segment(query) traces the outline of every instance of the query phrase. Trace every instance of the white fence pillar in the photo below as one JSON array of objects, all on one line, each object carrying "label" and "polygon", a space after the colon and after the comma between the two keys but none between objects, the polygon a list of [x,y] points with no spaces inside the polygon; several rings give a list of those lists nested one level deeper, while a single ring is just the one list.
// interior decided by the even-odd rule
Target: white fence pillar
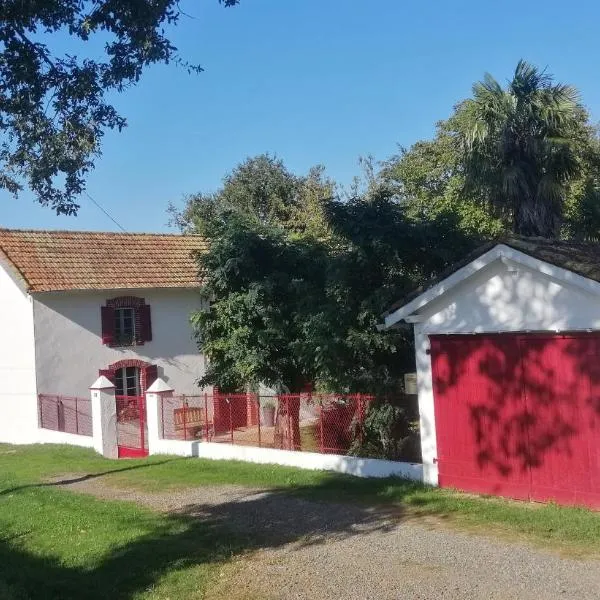
[{"label": "white fence pillar", "polygon": [[90,388],[91,398],[93,446],[96,451],[107,458],[118,458],[117,433],[117,421],[115,395],[115,386],[104,376],[100,376]]},{"label": "white fence pillar", "polygon": [[148,441],[148,449],[150,455],[158,453],[158,442],[162,437],[162,399],[172,397],[173,393],[173,389],[161,378],[157,378],[146,392],[146,407],[147,419]]}]

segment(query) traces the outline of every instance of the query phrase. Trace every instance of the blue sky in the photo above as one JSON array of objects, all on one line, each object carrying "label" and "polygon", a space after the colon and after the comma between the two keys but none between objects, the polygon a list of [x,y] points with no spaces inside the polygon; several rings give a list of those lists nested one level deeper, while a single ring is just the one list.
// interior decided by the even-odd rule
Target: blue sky
[{"label": "blue sky", "polygon": [[[246,157],[266,151],[281,157],[292,171],[304,172],[312,165],[322,163],[331,177],[346,185],[358,172],[357,157],[371,153],[378,161],[396,152],[398,144],[407,146],[419,139],[432,137],[436,120],[448,117],[454,104],[470,94],[471,85],[488,71],[501,81],[508,79],[520,57],[550,70],[558,80],[578,86],[594,121],[600,120],[599,44],[597,39],[600,5],[593,1],[528,0],[495,2],[468,0],[443,1],[385,0],[245,0],[236,8],[224,9],[214,0],[186,0],[180,6],[196,18],[183,18],[171,37],[186,59],[202,64],[206,71],[196,77],[174,67],[158,66],[149,70],[138,86],[113,99],[130,124],[121,134],[108,133],[104,140],[103,155],[88,180],[88,191],[129,231],[167,231],[167,202],[181,203],[186,194],[217,189],[224,174]],[[65,229],[115,230],[115,225],[83,196],[79,217],[58,217],[50,210],[34,204],[29,194],[16,200],[1,190],[2,226]]]}]

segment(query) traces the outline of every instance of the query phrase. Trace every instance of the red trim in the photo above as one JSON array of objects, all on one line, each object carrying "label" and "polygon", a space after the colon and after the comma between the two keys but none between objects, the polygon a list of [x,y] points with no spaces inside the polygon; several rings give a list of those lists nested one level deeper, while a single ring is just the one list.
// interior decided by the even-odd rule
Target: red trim
[{"label": "red trim", "polygon": [[[99,374],[107,376],[109,380],[114,383],[115,378],[114,374],[117,369],[132,367],[136,367],[140,369],[140,394],[143,396],[149,386],[155,381],[158,376],[158,366],[139,359],[123,359],[111,364],[105,369],[99,371]],[[113,373],[111,377],[107,373],[107,372]]]},{"label": "red trim", "polygon": [[140,458],[147,457],[149,454],[147,449],[141,448],[133,448],[122,446],[118,446],[118,458]]},{"label": "red trim", "polygon": [[135,297],[131,296],[123,296],[110,299],[106,300],[106,306],[112,308],[139,308],[145,304],[144,298]]},{"label": "red trim", "polygon": [[117,369],[127,367],[131,367],[148,368],[152,364],[139,359],[124,359],[108,365],[108,370],[114,371]]},{"label": "red trim", "polygon": [[112,346],[114,342],[115,319],[114,308],[107,306],[101,306],[101,338],[104,345]]}]

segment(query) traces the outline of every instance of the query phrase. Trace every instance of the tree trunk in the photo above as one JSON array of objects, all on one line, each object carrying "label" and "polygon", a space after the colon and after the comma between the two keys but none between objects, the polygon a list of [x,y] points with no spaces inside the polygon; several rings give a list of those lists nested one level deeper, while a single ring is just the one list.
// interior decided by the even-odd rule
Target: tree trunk
[{"label": "tree trunk", "polygon": [[515,209],[513,217],[513,230],[516,234],[531,237],[556,238],[560,232],[561,219],[555,208],[546,202],[535,199],[527,199],[518,203]]}]

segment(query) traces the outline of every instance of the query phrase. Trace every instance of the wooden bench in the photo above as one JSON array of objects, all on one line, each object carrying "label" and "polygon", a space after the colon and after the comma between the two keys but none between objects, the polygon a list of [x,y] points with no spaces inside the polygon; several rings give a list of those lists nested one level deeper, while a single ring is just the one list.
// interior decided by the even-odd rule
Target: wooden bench
[{"label": "wooden bench", "polygon": [[189,439],[194,439],[198,437],[198,433],[205,434],[208,427],[209,437],[212,437],[213,431],[213,423],[205,421],[205,409],[200,407],[189,407],[174,409],[174,424],[175,432],[185,432],[185,436]]}]

